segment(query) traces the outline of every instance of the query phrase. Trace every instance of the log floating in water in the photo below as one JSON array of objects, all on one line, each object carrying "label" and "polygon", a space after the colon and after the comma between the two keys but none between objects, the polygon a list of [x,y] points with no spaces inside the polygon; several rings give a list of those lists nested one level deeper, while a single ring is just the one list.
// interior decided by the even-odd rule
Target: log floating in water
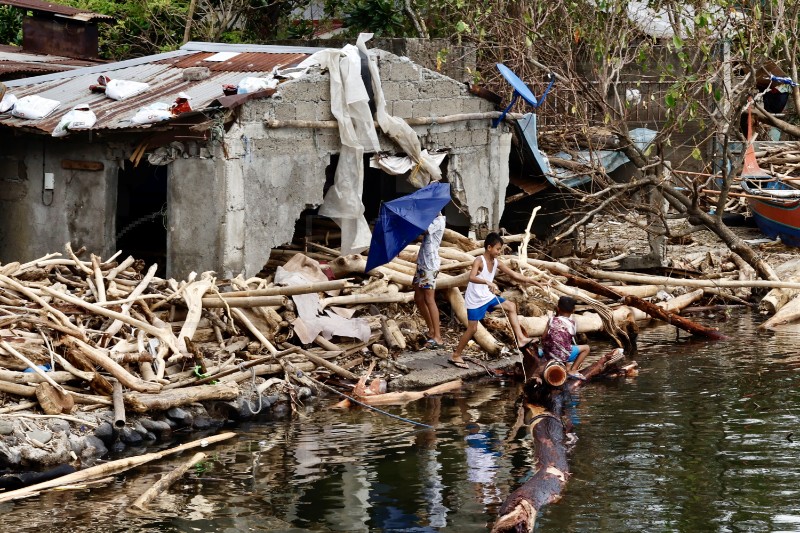
[{"label": "log floating in water", "polygon": [[145,510],[151,501],[167,490],[190,469],[202,461],[206,458],[206,454],[202,452],[198,452],[189,460],[163,476],[151,487],[140,496],[131,506],[135,510]]}]

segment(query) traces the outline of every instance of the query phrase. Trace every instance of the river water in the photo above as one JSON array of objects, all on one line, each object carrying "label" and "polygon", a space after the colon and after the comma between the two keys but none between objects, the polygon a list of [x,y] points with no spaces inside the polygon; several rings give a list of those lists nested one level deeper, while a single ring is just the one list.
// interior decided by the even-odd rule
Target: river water
[{"label": "river water", "polygon": [[[137,517],[125,508],[160,475],[188,458],[190,454],[150,464],[117,477],[108,485],[88,491],[52,493],[0,507],[0,532],[52,531],[87,532],[99,531],[224,532],[247,531],[429,531],[476,532],[488,529],[503,498],[531,474],[531,442],[523,430],[511,436],[519,385],[489,379],[470,384],[458,394],[387,408],[391,413],[436,426],[436,430],[419,430],[409,424],[362,410],[341,413],[327,409],[330,399],[281,419],[263,419],[237,427],[239,440],[210,448],[209,457],[150,506],[154,513]],[[797,333],[757,333],[755,315],[744,312],[705,318],[731,336],[731,340],[714,342],[676,336],[675,328],[663,326],[643,330],[639,340],[639,377],[589,384],[575,395],[568,410],[580,436],[570,458],[572,476],[560,502],[546,507],[537,520],[537,531],[733,531],[800,531],[800,357]],[[595,353],[609,346],[593,342]]]}]

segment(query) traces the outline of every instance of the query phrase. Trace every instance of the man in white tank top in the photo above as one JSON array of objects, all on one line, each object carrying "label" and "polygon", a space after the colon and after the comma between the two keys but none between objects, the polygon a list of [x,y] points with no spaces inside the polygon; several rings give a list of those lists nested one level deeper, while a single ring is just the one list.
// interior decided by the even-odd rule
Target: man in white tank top
[{"label": "man in white tank top", "polygon": [[498,289],[493,280],[498,270],[520,283],[533,284],[533,280],[513,271],[499,260],[503,247],[503,239],[495,232],[488,234],[484,242],[485,252],[473,262],[468,285],[465,294],[465,302],[467,310],[468,325],[455,350],[448,362],[460,368],[469,368],[468,364],[462,359],[462,352],[477,330],[479,321],[489,312],[499,306],[504,310],[510,322],[519,347],[524,347],[533,340],[526,336],[519,325],[515,304],[497,295]]},{"label": "man in white tank top", "polygon": [[436,278],[439,272],[440,266],[439,248],[442,240],[445,228],[445,216],[440,213],[431,223],[425,233],[423,241],[418,254],[417,263],[417,270],[412,282],[415,302],[428,328],[429,338],[425,346],[435,349],[443,348],[443,340],[441,336],[439,312],[435,299]]}]

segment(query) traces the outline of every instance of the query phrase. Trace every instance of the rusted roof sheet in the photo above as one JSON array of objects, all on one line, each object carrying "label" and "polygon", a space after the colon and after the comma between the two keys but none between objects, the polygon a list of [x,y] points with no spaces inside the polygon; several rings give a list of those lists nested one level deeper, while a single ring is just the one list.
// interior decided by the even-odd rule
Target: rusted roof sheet
[{"label": "rusted roof sheet", "polygon": [[207,59],[218,54],[206,52],[199,52],[186,57],[176,58],[163,61],[177,68],[200,67],[206,67],[213,71],[244,72],[262,71],[270,72],[275,67],[284,68],[296,65],[305,59],[309,55],[294,53],[261,53],[247,52],[239,53],[233,57],[224,61],[211,61]]},{"label": "rusted roof sheet", "polygon": [[93,13],[89,11],[50,2],[39,0],[0,0],[0,5],[5,5],[15,7],[26,10],[30,10],[52,14],[63,17],[86,22],[91,21],[102,20],[113,21],[114,17],[101,14]]},{"label": "rusted roof sheet", "polygon": [[0,77],[15,74],[40,74],[60,72],[103,63],[100,61],[84,60],[44,54],[37,54],[26,52],[18,46],[0,45]]},{"label": "rusted roof sheet", "polygon": [[[14,118],[9,115],[0,115],[0,126],[19,128],[33,128],[50,133],[63,115],[78,104],[88,104],[98,118],[94,130],[119,130],[149,127],[133,125],[129,120],[142,107],[155,102],[173,103],[179,92],[185,92],[192,98],[190,102],[195,111],[208,109],[212,104],[235,108],[247,99],[223,99],[223,84],[237,85],[242,78],[250,76],[258,77],[268,75],[276,65],[287,67],[296,65],[309,56],[308,52],[297,52],[293,54],[284,47],[261,46],[261,52],[253,52],[253,45],[248,45],[242,55],[263,57],[250,57],[247,64],[242,63],[239,70],[211,69],[210,77],[199,81],[188,81],[183,78],[184,67],[179,65],[194,66],[211,52],[219,50],[181,50],[121,62],[95,66],[7,82],[8,90],[19,98],[33,94],[61,102],[60,107],[49,117],[38,121]],[[102,73],[113,79],[134,80],[150,84],[149,90],[135,97],[122,101],[113,100],[102,94],[92,93],[89,88]],[[227,52],[237,52],[237,45],[228,45]],[[194,47],[202,47],[203,43],[189,43]],[[209,48],[219,48],[218,44],[210,43]],[[278,53],[271,52],[278,47]]]}]

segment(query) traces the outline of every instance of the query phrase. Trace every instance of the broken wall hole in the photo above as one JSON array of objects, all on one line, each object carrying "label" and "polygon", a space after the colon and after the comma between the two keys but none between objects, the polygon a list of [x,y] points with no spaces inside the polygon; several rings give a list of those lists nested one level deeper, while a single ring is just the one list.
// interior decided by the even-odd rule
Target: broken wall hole
[{"label": "broken wall hole", "polygon": [[118,172],[116,223],[116,249],[122,250],[124,256],[130,255],[144,260],[147,265],[158,263],[157,275],[166,276],[167,238],[167,166],[155,166],[143,161],[137,166],[128,165]]}]

